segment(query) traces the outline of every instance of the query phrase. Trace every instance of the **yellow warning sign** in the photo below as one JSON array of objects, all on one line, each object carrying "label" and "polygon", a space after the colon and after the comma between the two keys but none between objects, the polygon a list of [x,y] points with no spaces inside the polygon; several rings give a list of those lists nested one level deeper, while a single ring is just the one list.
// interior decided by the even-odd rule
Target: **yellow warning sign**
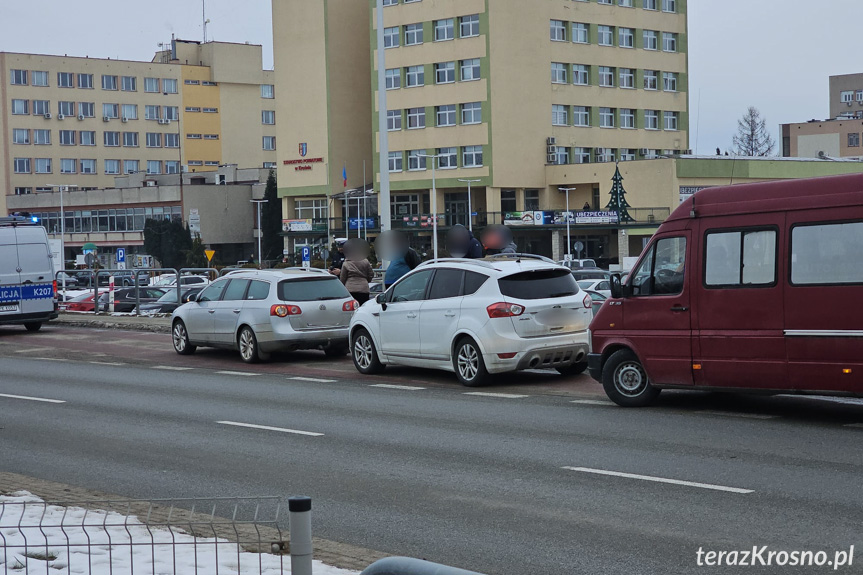
[{"label": "yellow warning sign", "polygon": [[210,263],[215,253],[215,251],[213,250],[205,250],[205,254],[208,260]]}]

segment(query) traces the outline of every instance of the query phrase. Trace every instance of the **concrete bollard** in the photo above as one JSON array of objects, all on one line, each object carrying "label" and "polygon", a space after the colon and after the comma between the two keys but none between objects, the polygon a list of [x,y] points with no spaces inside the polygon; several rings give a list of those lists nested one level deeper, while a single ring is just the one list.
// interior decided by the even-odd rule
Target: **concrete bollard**
[{"label": "concrete bollard", "polygon": [[312,575],[312,565],[313,553],[311,519],[311,497],[298,496],[289,498],[288,502],[289,506],[291,570],[292,575]]}]

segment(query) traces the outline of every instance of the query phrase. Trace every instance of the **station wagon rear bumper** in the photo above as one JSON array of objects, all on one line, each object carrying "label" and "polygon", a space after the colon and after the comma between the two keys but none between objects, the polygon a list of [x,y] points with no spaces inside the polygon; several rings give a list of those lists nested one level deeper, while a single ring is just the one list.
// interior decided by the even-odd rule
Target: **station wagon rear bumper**
[{"label": "station wagon rear bumper", "polygon": [[255,332],[261,351],[268,353],[280,351],[289,351],[303,349],[315,349],[319,347],[338,346],[348,347],[348,335],[350,329],[346,326],[338,328],[322,330],[312,330],[303,332],[295,331],[288,333],[280,333],[269,331]]}]

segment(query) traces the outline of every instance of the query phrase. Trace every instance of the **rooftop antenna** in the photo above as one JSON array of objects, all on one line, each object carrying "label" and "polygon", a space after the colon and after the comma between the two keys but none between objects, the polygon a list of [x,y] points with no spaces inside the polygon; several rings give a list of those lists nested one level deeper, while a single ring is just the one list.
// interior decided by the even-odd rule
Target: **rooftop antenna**
[{"label": "rooftop antenna", "polygon": [[202,0],[202,11],[203,33],[203,42],[206,43],[207,39],[207,25],[209,21],[206,17],[206,0]]}]

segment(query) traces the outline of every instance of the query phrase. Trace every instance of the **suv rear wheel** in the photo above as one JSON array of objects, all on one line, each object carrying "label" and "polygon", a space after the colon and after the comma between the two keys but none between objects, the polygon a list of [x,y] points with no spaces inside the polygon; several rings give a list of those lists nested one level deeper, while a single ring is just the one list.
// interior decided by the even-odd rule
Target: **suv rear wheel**
[{"label": "suv rear wheel", "polygon": [[578,363],[573,363],[567,366],[559,367],[555,368],[561,375],[568,376],[573,376],[578,375],[582,373],[587,369],[588,365],[586,361]]},{"label": "suv rear wheel", "polygon": [[474,387],[483,385],[488,380],[488,375],[480,349],[474,340],[468,337],[464,337],[457,342],[453,359],[453,363],[457,377],[462,384],[469,387]]},{"label": "suv rear wheel", "polygon": [[355,334],[353,338],[351,354],[356,369],[363,374],[371,374],[380,373],[386,366],[380,362],[372,337],[366,329],[359,329]]},{"label": "suv rear wheel", "polygon": [[660,390],[652,386],[644,369],[638,357],[631,351],[626,348],[613,353],[606,362],[602,371],[602,379],[603,387],[608,397],[617,404],[624,407],[640,407],[648,405],[659,395]]}]

